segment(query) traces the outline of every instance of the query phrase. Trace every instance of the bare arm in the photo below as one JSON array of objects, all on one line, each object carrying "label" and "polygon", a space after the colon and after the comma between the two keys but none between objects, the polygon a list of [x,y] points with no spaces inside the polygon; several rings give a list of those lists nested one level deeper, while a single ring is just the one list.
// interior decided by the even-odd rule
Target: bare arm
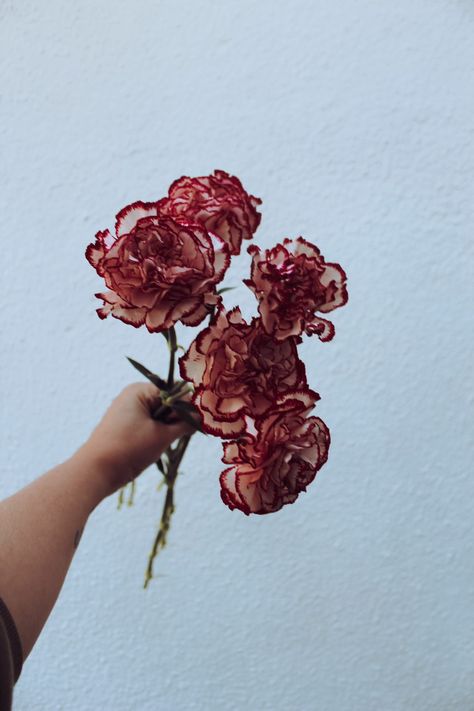
[{"label": "bare arm", "polygon": [[158,401],[158,392],[154,385],[137,383],[124,389],[111,405],[89,439],[69,459],[50,470],[15,494],[0,502],[0,593],[15,620],[26,659],[37,639],[57,599],[89,515],[103,499],[137,476],[158,457],[174,439],[190,430],[185,424],[167,425],[154,421],[150,414]]}]

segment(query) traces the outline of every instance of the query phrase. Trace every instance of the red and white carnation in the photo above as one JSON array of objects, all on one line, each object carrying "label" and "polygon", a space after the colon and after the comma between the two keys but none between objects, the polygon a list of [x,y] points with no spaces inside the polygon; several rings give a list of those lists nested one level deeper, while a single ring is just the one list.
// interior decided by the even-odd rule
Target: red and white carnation
[{"label": "red and white carnation", "polygon": [[230,465],[220,476],[221,498],[230,509],[238,509],[247,514],[265,514],[277,511],[287,504],[293,503],[301,492],[305,491],[327,459],[330,442],[329,430],[320,418],[307,416],[320,396],[316,392],[308,390],[289,392],[281,396],[266,414],[256,420],[254,433],[248,433],[239,440],[225,443],[223,462]]},{"label": "red and white carnation", "polygon": [[283,392],[307,386],[304,364],[298,357],[295,338],[278,341],[264,331],[260,319],[254,318],[250,324],[246,323],[238,307],[228,312],[221,306],[210,326],[201,331],[191,345],[188,351],[180,360],[180,371],[183,378],[192,382],[195,387],[193,402],[201,413],[203,430],[224,438],[235,437],[246,431],[246,415],[254,418],[265,413]]},{"label": "red and white carnation", "polygon": [[257,246],[251,245],[247,250],[252,256],[251,278],[243,281],[254,293],[259,302],[259,311],[265,330],[278,339],[285,339],[291,336],[298,336],[304,332],[308,335],[317,334],[322,341],[330,341],[334,335],[334,326],[329,320],[316,316],[317,312],[326,313],[345,304],[348,298],[346,286],[346,274],[340,265],[335,263],[326,263],[318,248],[301,237],[294,240],[287,239],[273,248],[261,252]]},{"label": "red and white carnation", "polygon": [[212,175],[192,178],[184,176],[174,182],[169,189],[168,197],[160,200],[159,205],[161,213],[169,215],[178,221],[182,219],[199,224],[207,230],[219,236],[227,245],[231,255],[239,255],[242,239],[251,239],[261,221],[261,214],[255,209],[261,203],[261,199],[247,193],[238,178],[220,170],[216,170]]},{"label": "red and white carnation", "polygon": [[[302,238],[288,239],[265,251],[253,245],[247,249],[252,256],[251,275],[244,282],[257,297],[259,314],[248,323],[237,306],[227,312],[216,289],[226,273],[232,255],[239,255],[243,240],[251,240],[261,221],[260,199],[246,192],[238,178],[218,169],[212,175],[196,177],[183,176],[171,184],[167,196],[155,202],[136,202],[123,208],[116,216],[115,231],[99,231],[85,252],[86,258],[104,280],[108,290],[95,294],[104,304],[96,311],[102,320],[109,315],[135,327],[145,325],[149,332],[164,332],[171,352],[166,380],[130,358],[131,363],[160,389],[160,403],[151,416],[169,423],[181,419],[197,429],[196,414],[201,418],[202,430],[226,440],[222,462],[227,466],[220,476],[221,498],[231,510],[238,509],[247,515],[272,513],[295,501],[315,477],[328,458],[330,434],[323,420],[310,414],[320,396],[308,387],[305,368],[297,352],[303,334],[316,335],[324,342],[334,338],[334,325],[322,316],[347,303],[346,274],[339,264],[326,262],[318,247]],[[151,564],[159,545],[164,547],[173,509],[173,488],[190,435],[183,435],[176,447],[167,449],[167,456],[156,462],[169,487],[161,522],[147,570],[146,585],[152,575]],[[176,323],[194,327],[210,315],[210,320],[179,360],[181,378],[193,384],[192,403],[188,402],[190,387],[174,376],[177,346]]]},{"label": "red and white carnation", "polygon": [[222,279],[230,261],[228,250],[219,237],[209,234],[203,227],[183,221],[178,222],[171,217],[162,215],[156,203],[136,202],[122,209],[116,216],[115,236],[107,230],[98,232],[94,243],[87,247],[86,258],[104,280],[110,291],[96,294],[105,304],[96,311],[102,319],[110,315],[138,328],[144,324],[150,332],[159,332],[170,328],[177,322],[192,326],[198,325],[221,299],[216,293],[216,286]]}]

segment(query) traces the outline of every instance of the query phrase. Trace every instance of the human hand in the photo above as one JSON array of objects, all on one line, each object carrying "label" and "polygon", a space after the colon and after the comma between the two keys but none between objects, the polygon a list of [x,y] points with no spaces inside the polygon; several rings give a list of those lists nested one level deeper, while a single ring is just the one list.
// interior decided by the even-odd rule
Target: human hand
[{"label": "human hand", "polygon": [[[168,424],[152,419],[152,414],[160,404],[160,393],[156,386],[151,383],[137,383],[126,386],[113,401],[81,450],[81,453],[91,457],[100,467],[106,480],[106,495],[111,494],[132,480],[159,458],[169,445],[180,436],[194,432],[191,426],[183,422]],[[187,399],[187,395],[180,399]]]}]

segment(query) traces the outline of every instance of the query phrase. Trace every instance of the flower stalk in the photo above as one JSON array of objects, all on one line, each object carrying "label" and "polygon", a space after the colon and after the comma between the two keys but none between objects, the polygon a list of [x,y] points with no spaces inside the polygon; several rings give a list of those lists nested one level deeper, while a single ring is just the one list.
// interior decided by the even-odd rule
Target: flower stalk
[{"label": "flower stalk", "polygon": [[[175,510],[174,495],[174,489],[180,466],[192,435],[188,434],[181,437],[175,447],[171,445],[166,449],[164,455],[156,462],[156,466],[163,476],[163,480],[157,490],[166,484],[166,493],[158,529],[151,549],[148,558],[143,588],[147,588],[153,576],[154,561],[159,553],[166,545],[172,517]],[[195,407],[180,399],[192,390],[187,382],[180,380],[175,382],[174,378],[176,353],[179,347],[177,341],[175,328],[173,327],[164,333],[168,345],[170,356],[167,380],[164,381],[135,360],[128,358],[132,365],[156,385],[160,392],[160,404],[152,414],[152,417],[166,422],[176,407],[175,412],[184,420],[190,422],[192,417],[190,410]],[[127,505],[132,506],[135,490],[135,481],[131,482]],[[125,486],[119,492],[118,509],[124,504]],[[200,428],[196,422],[196,429]]]},{"label": "flower stalk", "polygon": [[170,526],[172,516],[175,510],[174,499],[174,488],[177,477],[179,473],[179,467],[192,435],[185,435],[179,439],[178,444],[174,449],[170,445],[166,451],[168,465],[165,470],[164,479],[166,483],[167,489],[161,517],[156,536],[149,554],[147,567],[145,575],[145,580],[143,586],[145,590],[153,577],[153,569],[154,561],[159,552],[166,546],[168,533]]},{"label": "flower stalk", "polygon": [[170,352],[170,358],[168,376],[167,380],[167,384],[168,390],[171,390],[174,384],[174,378],[175,358],[177,349],[177,345],[176,332],[174,326],[168,330],[168,338],[167,340]]}]

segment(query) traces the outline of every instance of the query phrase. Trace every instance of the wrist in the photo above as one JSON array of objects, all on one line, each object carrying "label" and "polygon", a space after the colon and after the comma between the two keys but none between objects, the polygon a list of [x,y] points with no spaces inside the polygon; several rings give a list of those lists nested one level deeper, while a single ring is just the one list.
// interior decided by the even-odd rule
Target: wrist
[{"label": "wrist", "polygon": [[88,492],[92,503],[92,508],[94,508],[105,498],[112,494],[118,488],[115,483],[119,477],[117,470],[117,466],[110,462],[90,445],[87,441],[71,457],[74,467]]}]

